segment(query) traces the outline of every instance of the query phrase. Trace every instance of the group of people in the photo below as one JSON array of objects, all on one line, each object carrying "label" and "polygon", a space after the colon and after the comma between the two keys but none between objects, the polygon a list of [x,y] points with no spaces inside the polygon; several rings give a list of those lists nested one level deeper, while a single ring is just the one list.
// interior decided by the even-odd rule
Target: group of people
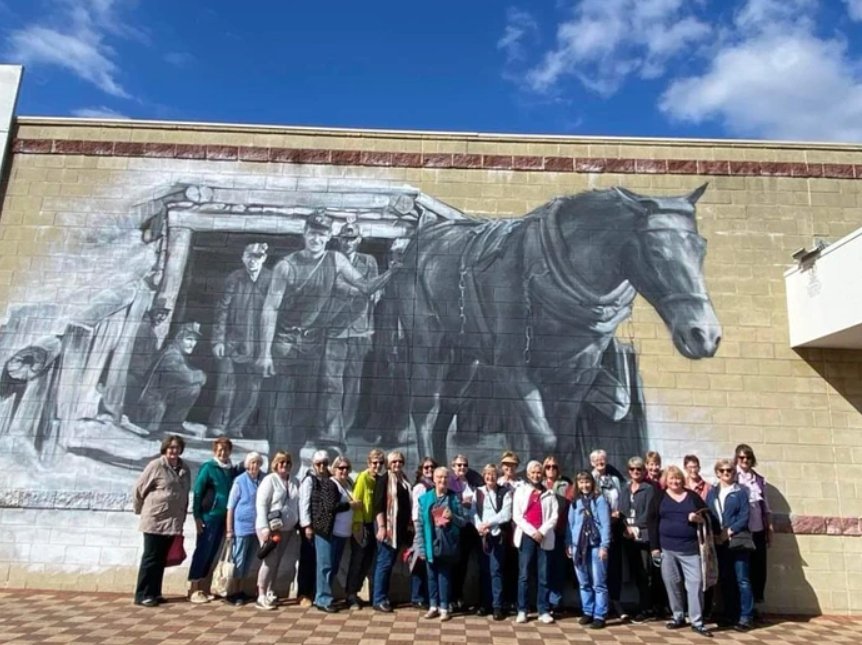
[{"label": "group of people", "polygon": [[[754,470],[756,459],[751,446],[740,444],[732,459],[719,459],[715,465],[716,483],[710,484],[701,476],[699,458],[687,454],[683,469],[672,465],[664,469],[656,451],[627,460],[627,478],[608,464],[604,450],[592,451],[589,466],[565,478],[554,456],[528,462],[521,477],[519,456],[507,450],[498,463],[473,471],[466,455],[457,455],[447,467],[425,456],[412,479],[406,474],[404,454],[371,449],[365,468],[354,477],[349,459],[318,450],[301,480],[292,476],[292,455],[281,450],[273,454],[266,475],[260,454],[248,453],[241,468],[230,463],[231,441],[222,436],[213,443],[213,459],[203,464],[194,482],[181,456],[184,446],[181,436],[168,436],[162,444],[162,455],[147,465],[134,488],[135,511],[140,514],[145,543],[134,602],[146,606],[158,606],[168,550],[182,532],[190,492],[198,536],[189,572],[189,601],[202,604],[215,599],[204,587],[225,540],[234,566],[226,601],[239,605],[253,601],[260,610],[273,610],[287,591],[278,580],[295,581],[300,605],[329,613],[363,607],[359,594],[368,578],[370,603],[375,611],[391,612],[390,578],[398,556],[410,565],[411,602],[429,619],[450,620],[454,612],[468,611],[467,598],[479,598],[470,611],[502,621],[511,611],[520,625],[535,608],[540,622],[551,623],[563,608],[565,591],[574,574],[578,584],[583,624],[601,630],[611,614],[635,623],[669,615],[668,630],[687,626],[706,637],[705,613],[720,615],[719,622],[745,632],[753,626],[756,603],[762,602],[766,578],[766,549],[773,534],[764,478]],[[349,544],[349,559],[342,603],[335,600],[335,580]],[[631,612],[621,603],[624,578],[633,581],[637,599]],[[478,558],[478,590],[464,588],[472,559]],[[256,598],[243,593],[257,560]]]}]

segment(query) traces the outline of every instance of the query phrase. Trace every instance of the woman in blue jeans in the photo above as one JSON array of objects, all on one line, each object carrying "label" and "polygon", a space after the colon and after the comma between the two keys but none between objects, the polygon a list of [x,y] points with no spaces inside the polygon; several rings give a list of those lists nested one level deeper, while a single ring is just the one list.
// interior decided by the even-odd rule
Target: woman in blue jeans
[{"label": "woman in blue jeans", "polygon": [[566,537],[567,547],[567,555],[572,558],[579,585],[582,613],[579,623],[583,625],[591,624],[591,628],[596,629],[604,628],[608,610],[609,600],[607,581],[607,564],[611,538],[611,523],[610,508],[603,495],[597,492],[593,477],[588,471],[581,471],[576,474],[577,497],[573,500],[568,513],[568,521]]},{"label": "woman in blue jeans", "polygon": [[717,537],[717,550],[720,571],[719,576],[724,604],[724,622],[742,632],[750,630],[753,626],[754,600],[750,576],[750,558],[755,546],[749,528],[749,492],[736,482],[736,467],[732,459],[719,459],[714,467],[719,482],[709,490],[706,502],[711,512],[720,525],[721,530]]},{"label": "woman in blue jeans", "polygon": [[[439,616],[442,623],[451,619],[450,604],[451,586],[453,567],[460,558],[459,540],[461,528],[466,524],[461,502],[448,486],[449,478],[449,470],[445,467],[439,467],[434,470],[433,481],[433,488],[424,493],[419,499],[419,508],[416,517],[416,528],[419,535],[416,544],[418,558],[426,563],[429,598],[429,609],[424,618],[431,619]],[[455,547],[449,553],[435,552],[434,543],[439,532],[448,533],[449,543]]]},{"label": "woman in blue jeans", "polygon": [[388,471],[375,479],[372,508],[374,513],[377,549],[373,580],[373,610],[389,613],[393,611],[389,599],[389,591],[392,569],[399,550],[408,547],[413,541],[411,486],[404,472],[405,459],[403,453],[394,450],[387,455]]},{"label": "woman in blue jeans", "polygon": [[476,492],[474,523],[482,542],[482,549],[480,557],[481,604],[477,615],[486,615],[493,612],[493,619],[499,621],[505,619],[503,589],[503,580],[506,552],[506,544],[510,535],[512,511],[512,495],[509,490],[498,484],[498,472],[495,464],[487,464],[483,469],[482,474],[485,485],[478,488]]}]

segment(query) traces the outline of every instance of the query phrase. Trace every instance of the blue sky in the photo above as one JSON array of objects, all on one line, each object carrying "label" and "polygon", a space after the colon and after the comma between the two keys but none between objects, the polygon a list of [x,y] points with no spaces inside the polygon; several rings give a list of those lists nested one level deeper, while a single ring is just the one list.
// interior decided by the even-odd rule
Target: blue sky
[{"label": "blue sky", "polygon": [[152,119],[433,130],[600,135],[862,141],[862,0],[436,0],[430,3],[396,1],[217,0],[0,0],[0,61],[26,64],[26,73],[17,113],[24,115],[117,116]]}]

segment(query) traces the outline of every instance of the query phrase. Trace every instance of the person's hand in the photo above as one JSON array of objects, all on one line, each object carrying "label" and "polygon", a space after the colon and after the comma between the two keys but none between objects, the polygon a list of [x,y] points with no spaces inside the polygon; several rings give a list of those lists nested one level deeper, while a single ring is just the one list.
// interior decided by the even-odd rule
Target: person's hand
[{"label": "person's hand", "polygon": [[224,343],[216,343],[213,347],[213,355],[218,359],[223,359],[225,355],[225,347]]},{"label": "person's hand", "polygon": [[602,562],[607,561],[608,557],[608,549],[604,548],[600,548],[599,551],[599,557]]},{"label": "person's hand", "polygon": [[611,512],[611,517],[615,519],[619,519],[621,516],[621,512],[618,510]]},{"label": "person's hand", "polygon": [[196,533],[199,535],[203,533],[204,529],[204,524],[202,520],[196,518],[195,521]]},{"label": "person's hand", "polygon": [[264,378],[272,377],[275,373],[273,360],[271,354],[264,354],[256,361],[256,365],[261,372]]},{"label": "person's hand", "polygon": [[541,532],[537,530],[531,536],[534,541],[540,544],[543,540],[544,536]]},{"label": "person's hand", "polygon": [[378,542],[382,542],[386,539],[387,533],[385,526],[379,526],[376,533],[376,538]]},{"label": "person's hand", "polygon": [[232,530],[231,529],[227,529],[225,533],[225,537],[229,539],[232,539],[234,536],[234,534]]},{"label": "person's hand", "polygon": [[364,503],[360,500],[354,500],[349,503],[351,504],[350,505],[351,509],[356,510],[361,509]]},{"label": "person's hand", "polygon": [[688,521],[691,523],[703,523],[703,518],[699,513],[693,512],[688,514]]},{"label": "person's hand", "polygon": [[304,534],[307,540],[312,540],[314,536],[314,531],[312,527],[308,526],[304,528]]},{"label": "person's hand", "polygon": [[267,528],[263,528],[265,529],[262,529],[260,534],[262,539],[262,542],[266,542],[269,539],[270,535],[270,530]]},{"label": "person's hand", "polygon": [[362,544],[364,537],[364,527],[361,525],[354,525],[352,529],[352,535],[354,539],[357,543]]},{"label": "person's hand", "polygon": [[482,523],[476,528],[478,528],[478,532],[482,535],[484,535],[488,532],[490,527],[487,523]]},{"label": "person's hand", "polygon": [[661,551],[660,549],[656,549],[651,551],[651,556],[653,557],[657,557],[661,555]]},{"label": "person's hand", "polygon": [[571,559],[573,556],[572,547],[570,546],[566,546],[565,551],[567,558]]},{"label": "person's hand", "polygon": [[772,545],[774,534],[774,528],[772,524],[767,525],[766,535],[765,533],[766,543],[767,547],[770,547]]}]

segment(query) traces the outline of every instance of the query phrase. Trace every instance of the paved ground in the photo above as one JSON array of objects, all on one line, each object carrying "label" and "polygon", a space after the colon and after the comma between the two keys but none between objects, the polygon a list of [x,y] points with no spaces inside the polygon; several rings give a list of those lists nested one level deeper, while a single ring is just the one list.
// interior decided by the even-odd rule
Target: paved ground
[{"label": "paved ground", "polygon": [[531,644],[562,645],[568,643],[677,643],[743,643],[747,645],[770,645],[862,642],[862,620],[818,618],[810,620],[772,619],[756,630],[745,634],[728,631],[719,632],[710,640],[686,630],[670,632],[660,623],[633,625],[612,624],[600,633],[578,626],[576,617],[565,618],[552,625],[542,625],[535,621],[516,626],[510,620],[498,623],[485,618],[457,616],[450,622],[426,621],[412,608],[397,609],[394,614],[379,614],[367,609],[352,613],[324,614],[314,609],[301,609],[291,602],[274,612],[263,612],[251,606],[236,608],[217,602],[199,606],[179,599],[154,609],[134,606],[129,597],[110,594],[90,594],[1,591],[0,596],[0,643],[91,643],[95,644],[218,643],[223,644],[260,643],[270,645],[285,643],[306,643],[310,645],[366,645],[459,643],[503,645]]}]

